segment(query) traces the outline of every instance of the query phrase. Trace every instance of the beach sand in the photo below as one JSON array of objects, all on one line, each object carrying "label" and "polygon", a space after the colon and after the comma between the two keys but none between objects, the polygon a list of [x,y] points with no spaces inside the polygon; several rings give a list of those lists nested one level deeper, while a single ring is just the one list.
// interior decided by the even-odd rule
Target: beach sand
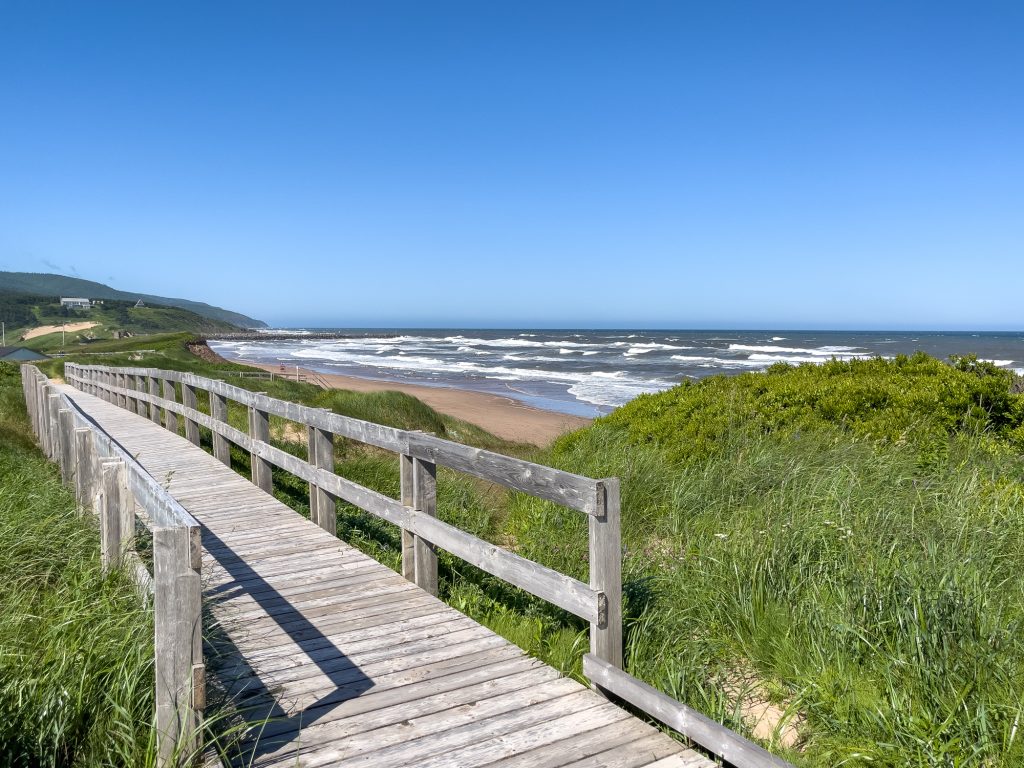
[{"label": "beach sand", "polygon": [[[333,388],[362,392],[399,391],[412,395],[440,412],[479,426],[497,436],[508,440],[545,446],[564,433],[586,426],[591,423],[590,419],[535,408],[508,397],[459,389],[423,386],[365,379],[341,375],[314,373],[300,367],[299,371],[311,378],[315,377],[327,382]],[[233,359],[233,361],[277,373],[281,373],[281,366]],[[288,365],[285,375],[294,377],[296,368]]]}]

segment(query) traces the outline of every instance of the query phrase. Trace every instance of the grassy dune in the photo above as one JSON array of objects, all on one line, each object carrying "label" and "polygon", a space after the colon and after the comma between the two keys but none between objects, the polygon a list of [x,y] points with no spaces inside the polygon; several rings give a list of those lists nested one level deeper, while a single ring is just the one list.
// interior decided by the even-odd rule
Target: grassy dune
[{"label": "grassy dune", "polygon": [[0,638],[0,766],[144,766],[152,763],[152,621],[127,578],[120,574],[102,575],[99,560],[99,536],[94,522],[77,516],[73,495],[61,485],[58,471],[34,446],[23,404],[18,367],[0,362]]},{"label": "grassy dune", "polygon": [[[628,640],[628,668],[636,675],[744,731],[751,724],[739,715],[753,704],[771,703],[794,726],[799,748],[787,753],[798,765],[1024,765],[1020,725],[1024,711],[1024,540],[1019,533],[1024,525],[1024,396],[1011,394],[1011,375],[967,358],[953,368],[921,355],[906,359],[775,368],[766,374],[720,377],[638,399],[588,429],[562,439],[547,457],[552,464],[595,475],[616,474],[623,477],[628,611],[633,623]],[[585,572],[583,525],[543,502],[517,498],[508,517],[522,553],[577,574]]]}]

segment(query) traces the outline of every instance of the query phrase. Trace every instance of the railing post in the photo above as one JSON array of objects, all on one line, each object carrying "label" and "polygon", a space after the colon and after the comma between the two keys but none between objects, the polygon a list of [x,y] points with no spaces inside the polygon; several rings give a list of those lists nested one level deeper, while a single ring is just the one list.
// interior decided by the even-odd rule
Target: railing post
[{"label": "railing post", "polygon": [[53,385],[48,385],[46,389],[47,393],[47,403],[48,455],[51,460],[58,461],[60,456],[60,436],[58,414],[60,407],[60,396],[57,394]]},{"label": "railing post", "polygon": [[60,435],[60,450],[59,462],[63,483],[70,488],[75,488],[75,456],[74,423],[73,412],[68,408],[60,408],[58,412]]},{"label": "railing post", "polygon": [[[272,493],[273,485],[271,464],[252,451],[250,455],[252,478],[252,482],[267,493]],[[253,440],[268,443],[270,439],[269,424],[269,413],[258,409],[254,406],[249,406],[249,435]]]},{"label": "railing post", "polygon": [[26,402],[26,409],[30,420],[30,424],[34,435],[38,435],[37,412],[35,406],[35,375],[32,366],[24,365],[21,369],[22,384]]},{"label": "railing post", "polygon": [[[185,407],[195,410],[198,410],[198,404],[195,386],[182,382],[182,402]],[[196,446],[200,445],[199,423],[185,416],[185,437]]]},{"label": "railing post", "polygon": [[199,528],[181,526],[170,528],[156,527],[153,531],[156,709],[158,766],[170,766],[177,757],[191,757],[198,746],[200,712],[205,704],[205,671],[202,656],[201,615],[201,549]]},{"label": "railing post", "polygon": [[590,624],[591,653],[616,668],[622,669],[622,612],[620,487],[618,478],[608,478],[597,482],[597,513],[589,518],[589,555],[590,587],[604,594],[603,621]]},{"label": "railing post", "polygon": [[[213,455],[226,466],[231,467],[230,446],[229,441],[213,429],[212,434]],[[228,406],[226,397],[210,390],[209,394],[211,418],[226,423],[228,419]]]},{"label": "railing post", "polygon": [[49,447],[47,431],[48,429],[48,418],[47,414],[48,398],[46,380],[40,371],[36,376],[34,382],[36,393],[37,432],[36,433],[40,446],[45,455],[49,456]]},{"label": "railing post", "polygon": [[[101,531],[107,526],[110,543],[105,549],[112,561],[134,550],[135,546],[135,500],[128,483],[127,467],[122,459],[105,459],[101,461],[96,507],[101,510]],[[108,516],[105,521],[102,516]]]},{"label": "railing post", "polygon": [[[436,464],[414,457],[413,462],[413,509],[434,517],[436,516]],[[438,563],[435,545],[416,535],[414,542],[415,584],[436,597],[438,593]]]},{"label": "railing post", "polygon": [[[311,426],[307,426],[307,440],[309,457],[308,462],[311,466],[334,472],[334,437],[333,433]],[[334,496],[310,482],[310,508],[311,520],[332,535],[336,534],[336,502]]]},{"label": "railing post", "polygon": [[[101,561],[104,569],[108,570],[117,566],[127,549],[125,543],[134,533],[134,502],[131,497],[127,482],[127,472],[124,462],[120,460],[106,460],[101,465],[101,479],[97,502],[97,506],[100,517],[101,545]],[[125,518],[131,514],[131,526],[124,526]]]},{"label": "railing post", "polygon": [[95,492],[97,481],[97,461],[93,431],[88,428],[75,428],[74,433],[76,470],[75,475],[75,489],[80,511],[94,510]]},{"label": "railing post", "polygon": [[148,379],[148,392],[154,399],[149,405],[149,416],[150,420],[159,425],[161,421],[160,407],[155,400],[160,396],[158,380],[151,376],[146,379]]},{"label": "railing post", "polygon": [[[148,419],[149,415],[149,406],[147,402],[141,398],[136,398],[136,413]],[[147,389],[147,380],[145,376],[141,375],[132,376],[135,384],[134,389],[141,393],[146,393]]]},{"label": "railing post", "polygon": [[[399,454],[400,466],[400,500],[403,505],[409,508],[413,508],[413,487],[414,459],[410,454]],[[402,560],[402,576],[408,580],[415,582],[415,535],[409,531],[402,529],[401,534]]]},{"label": "railing post", "polygon": [[135,406],[134,398],[129,394],[132,388],[131,383],[132,376],[123,373],[118,375],[120,381],[120,385],[124,392],[122,396],[124,401],[122,407],[127,410],[134,412],[136,407]]},{"label": "railing post", "polygon": [[40,372],[35,375],[33,384],[35,389],[35,405],[37,425],[36,426],[36,435],[40,446],[45,454],[48,455],[48,448],[46,432],[48,423],[46,415],[47,401],[45,378]]},{"label": "railing post", "polygon": [[128,375],[122,373],[114,374],[118,385],[118,387],[123,391],[117,397],[119,406],[125,409],[130,409],[129,398],[127,393],[128,385]]},{"label": "railing post", "polygon": [[[164,410],[164,422],[166,429],[177,435],[178,429],[177,414],[166,408]],[[176,402],[176,393],[173,381],[165,379],[162,382],[162,389],[163,399],[172,402]]]}]

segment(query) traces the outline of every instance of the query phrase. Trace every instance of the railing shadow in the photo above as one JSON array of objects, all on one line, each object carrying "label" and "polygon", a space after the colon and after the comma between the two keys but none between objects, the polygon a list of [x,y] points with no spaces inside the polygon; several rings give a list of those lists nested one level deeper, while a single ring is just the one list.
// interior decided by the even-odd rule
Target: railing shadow
[{"label": "railing shadow", "polygon": [[[233,752],[237,750],[236,764],[249,765],[258,756],[280,749],[298,738],[299,730],[315,722],[344,702],[358,697],[373,686],[373,681],[308,619],[225,543],[207,528],[202,528],[202,546],[230,576],[231,580],[217,588],[209,597],[214,603],[247,594],[301,650],[295,653],[297,662],[303,655],[335,686],[329,693],[300,708],[289,707],[287,698],[255,668],[246,661],[224,632],[217,637],[218,675],[223,692],[235,714],[250,726],[250,732],[239,741]],[[235,629],[228,618],[222,628],[229,631]]]}]

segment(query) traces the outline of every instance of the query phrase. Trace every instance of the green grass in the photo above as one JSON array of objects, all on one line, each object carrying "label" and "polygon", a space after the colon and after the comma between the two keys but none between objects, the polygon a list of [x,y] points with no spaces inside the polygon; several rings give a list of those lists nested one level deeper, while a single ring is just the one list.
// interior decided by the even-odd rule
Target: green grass
[{"label": "green grass", "polygon": [[0,362],[0,744],[0,766],[132,766],[152,764],[153,647],[151,614],[142,607],[132,584],[119,572],[105,577],[100,568],[98,532],[94,523],[77,515],[73,495],[61,485],[58,472],[33,445],[22,399],[18,368]]},{"label": "green grass", "polygon": [[[923,357],[774,369],[768,374],[720,377],[637,400],[587,429],[560,440],[548,456],[551,463],[590,475],[623,477],[628,670],[742,732],[749,726],[737,715],[744,685],[752,697],[774,702],[800,725],[801,747],[786,754],[798,765],[1016,766],[1024,763],[1020,724],[1024,717],[1024,466],[1020,454],[1022,403],[1008,374],[966,359],[956,369]],[[586,575],[584,524],[555,506],[517,495],[510,506],[508,523],[523,554],[566,572]]]}]

